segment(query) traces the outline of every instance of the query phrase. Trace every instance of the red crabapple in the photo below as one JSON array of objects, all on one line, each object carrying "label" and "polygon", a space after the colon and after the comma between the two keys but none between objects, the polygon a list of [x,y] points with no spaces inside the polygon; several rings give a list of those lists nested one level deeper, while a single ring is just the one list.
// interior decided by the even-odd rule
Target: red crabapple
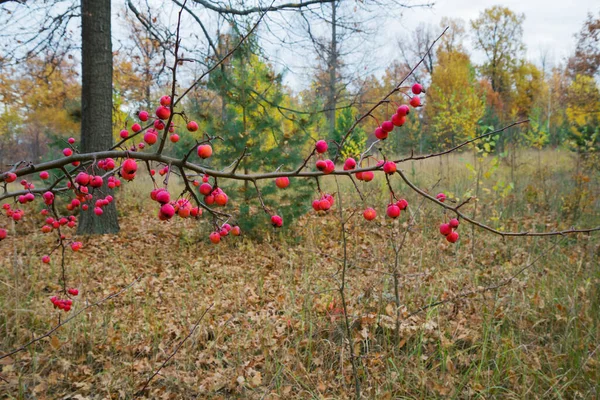
[{"label": "red crabapple", "polygon": [[403,199],[401,199],[395,204],[401,209],[399,210],[404,210],[408,207],[408,203],[407,200]]},{"label": "red crabapple", "polygon": [[93,176],[91,180],[90,181],[90,186],[94,188],[97,188],[102,187],[103,183],[103,178],[100,176]]},{"label": "red crabapple", "polygon": [[421,105],[421,102],[419,97],[418,96],[414,96],[410,101],[410,105],[415,108]]},{"label": "red crabapple", "polygon": [[375,135],[377,139],[381,140],[385,140],[388,136],[388,132],[387,132],[381,127],[379,127],[375,129]]},{"label": "red crabapple", "polygon": [[456,229],[459,225],[460,224],[458,219],[454,218],[449,221],[449,225],[454,229]]},{"label": "red crabapple", "polygon": [[75,183],[76,183],[82,186],[87,186],[90,182],[92,178],[91,176],[84,172],[79,172],[75,179]]},{"label": "red crabapple", "polygon": [[76,252],[77,251],[79,251],[82,247],[82,243],[80,242],[74,242],[72,243],[71,244],[71,249]]},{"label": "red crabapple", "polygon": [[325,160],[318,160],[316,163],[316,168],[321,171],[323,171],[327,168],[327,164],[326,164]]},{"label": "red crabapple", "polygon": [[241,230],[239,226],[234,226],[231,230],[231,234],[234,236],[239,236],[241,234]]},{"label": "red crabapple", "polygon": [[228,201],[228,196],[224,193],[222,192],[215,195],[214,198],[215,203],[220,206],[224,206],[226,205]]},{"label": "red crabapple", "polygon": [[327,151],[328,147],[328,145],[326,141],[324,140],[320,140],[316,142],[315,147],[316,151],[321,154]]},{"label": "red crabapple", "polygon": [[209,158],[212,154],[213,151],[211,146],[207,144],[203,145],[199,145],[197,149],[197,153],[200,158],[204,159]]},{"label": "red crabapple", "polygon": [[74,288],[70,288],[69,290],[68,288],[68,292],[70,295],[77,296],[79,293],[78,289]]},{"label": "red crabapple", "polygon": [[156,143],[158,139],[158,136],[154,133],[155,132],[150,130],[146,132],[144,136],[144,140],[147,144],[152,145]]},{"label": "red crabapple", "polygon": [[389,217],[394,219],[398,217],[400,215],[401,211],[399,207],[395,204],[390,204],[387,209],[386,212],[386,213]]},{"label": "red crabapple", "polygon": [[381,128],[387,133],[391,132],[393,130],[394,126],[395,125],[391,122],[393,121],[385,121],[381,124]]},{"label": "red crabapple", "polygon": [[170,204],[163,204],[160,209],[159,214],[160,215],[167,219],[171,219],[174,215],[175,214],[175,210],[173,206]]},{"label": "red crabapple", "polygon": [[405,116],[410,113],[410,109],[407,105],[403,104],[404,105],[399,106],[396,113],[401,116]]},{"label": "red crabapple", "polygon": [[171,113],[170,109],[164,106],[159,106],[156,110],[155,112],[157,117],[162,120],[165,120],[169,118],[171,114]]},{"label": "red crabapple", "polygon": [[149,113],[146,111],[140,111],[138,114],[138,118],[143,122],[147,121],[149,118]]},{"label": "red crabapple", "polygon": [[68,137],[68,142],[69,144],[73,144],[75,143],[75,139],[71,137],[69,139]]},{"label": "red crabapple", "polygon": [[102,208],[98,207],[95,207],[94,210],[95,215],[97,216],[101,216],[103,213],[103,212]]},{"label": "red crabapple", "polygon": [[279,228],[277,227],[282,227],[283,223],[283,218],[278,215],[273,215],[271,218],[271,222],[274,227]]},{"label": "red crabapple", "polygon": [[42,180],[45,180],[49,178],[49,173],[46,171],[41,171],[39,175]]},{"label": "red crabapple", "polygon": [[452,233],[452,229],[450,225],[446,223],[444,223],[440,225],[439,230],[442,235],[446,236]]},{"label": "red crabapple", "polygon": [[47,255],[46,255],[42,257],[42,262],[46,264],[48,264],[50,261],[50,257]]},{"label": "red crabapple", "polygon": [[455,243],[459,238],[459,234],[455,231],[452,232],[446,236],[447,241],[451,243]]},{"label": "red crabapple", "polygon": [[317,199],[312,202],[312,207],[315,211],[319,211],[321,210],[320,205],[320,200]]},{"label": "red crabapple", "polygon": [[5,181],[8,183],[14,182],[17,178],[17,175],[11,172],[10,172],[6,174]]},{"label": "red crabapple", "polygon": [[121,166],[121,174],[123,178],[129,181],[134,179],[138,167],[136,161],[133,159],[127,158],[129,159],[124,160]]},{"label": "red crabapple", "polygon": [[441,202],[444,202],[446,199],[446,195],[443,193],[439,193],[436,197],[437,200]]},{"label": "red crabapple", "polygon": [[186,126],[188,130],[188,131],[193,132],[197,131],[199,127],[197,123],[198,122],[193,121],[189,121]]},{"label": "red crabapple", "polygon": [[164,122],[158,119],[154,121],[154,128],[160,131],[164,129],[165,127],[165,126]]},{"label": "red crabapple", "polygon": [[142,130],[142,128],[140,124],[136,123],[134,123],[131,127],[132,131],[135,133],[136,133]]},{"label": "red crabapple", "polygon": [[326,174],[328,174],[334,171],[335,171],[335,165],[332,160],[327,159],[326,161],[325,159],[326,164],[326,168],[324,172]]},{"label": "red crabapple", "polygon": [[419,95],[422,91],[422,87],[419,83],[415,83],[412,87],[412,93],[416,95]]},{"label": "red crabapple", "polygon": [[362,180],[366,182],[370,182],[374,177],[374,173],[371,171],[366,171],[362,173]]},{"label": "red crabapple", "polygon": [[72,149],[70,148],[65,148],[64,150],[63,148],[63,152],[62,150],[64,156],[68,157],[72,155],[73,153]]},{"label": "red crabapple", "polygon": [[394,162],[390,161],[384,163],[383,168],[384,172],[389,175],[394,174],[397,170],[396,164]]},{"label": "red crabapple", "polygon": [[165,107],[171,104],[171,97],[166,95],[165,95],[160,98],[160,104]]},{"label": "red crabapple", "polygon": [[286,188],[289,186],[290,182],[289,178],[287,177],[279,177],[275,179],[275,183],[278,188]]},{"label": "red crabapple", "polygon": [[122,139],[126,139],[129,135],[129,134],[128,130],[124,129],[120,131],[120,136]]},{"label": "red crabapple", "polygon": [[355,159],[350,157],[345,160],[343,168],[345,170],[351,170],[356,168],[357,164]]},{"label": "red crabapple", "polygon": [[170,137],[170,141],[173,143],[177,143],[178,142],[180,138],[178,134],[172,134]]},{"label": "red crabapple", "polygon": [[364,218],[368,221],[371,221],[376,218],[377,214],[375,209],[371,208],[367,208],[363,213]]},{"label": "red crabapple", "polygon": [[216,232],[212,232],[209,236],[210,241],[215,244],[217,244],[220,242],[221,238],[221,237],[220,233],[215,231]]},{"label": "red crabapple", "polygon": [[163,189],[156,193],[156,201],[162,204],[164,204],[169,203],[171,199],[168,191]]},{"label": "red crabapple", "polygon": [[0,228],[0,240],[2,240],[6,238],[7,236],[7,230],[2,228]]},{"label": "red crabapple", "polygon": [[330,209],[332,205],[328,200],[323,198],[319,202],[319,206],[320,210],[326,211]]},{"label": "red crabapple", "polygon": [[392,122],[394,126],[400,127],[401,126],[406,122],[406,117],[398,114],[394,114],[391,119]]},{"label": "red crabapple", "polygon": [[211,185],[207,183],[203,183],[199,188],[199,192],[203,195],[209,195],[212,191],[213,189]]}]

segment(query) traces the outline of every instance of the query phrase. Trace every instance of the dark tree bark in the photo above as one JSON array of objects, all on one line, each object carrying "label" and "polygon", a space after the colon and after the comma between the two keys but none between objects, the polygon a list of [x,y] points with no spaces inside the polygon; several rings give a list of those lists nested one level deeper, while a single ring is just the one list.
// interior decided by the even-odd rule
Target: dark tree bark
[{"label": "dark tree bark", "polygon": [[[81,152],[91,152],[105,150],[111,147],[113,143],[112,132],[112,87],[113,65],[111,37],[111,0],[81,0],[82,30],[82,111],[81,134]],[[97,198],[103,198],[112,192],[107,186],[105,181],[104,186],[99,190],[94,190],[94,197],[89,204],[89,210],[81,213],[78,229],[78,234],[96,234],[115,233],[119,231],[116,208],[114,200],[107,206],[103,207],[103,214],[99,217],[94,214],[94,205]],[[100,170],[95,170],[93,174],[101,174]]]}]

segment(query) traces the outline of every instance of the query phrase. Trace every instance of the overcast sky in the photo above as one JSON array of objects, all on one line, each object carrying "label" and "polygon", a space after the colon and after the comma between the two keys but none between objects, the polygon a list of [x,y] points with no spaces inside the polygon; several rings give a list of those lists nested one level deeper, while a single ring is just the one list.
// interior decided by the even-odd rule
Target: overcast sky
[{"label": "overcast sky", "polygon": [[[387,50],[382,53],[394,55],[396,39],[401,36],[409,36],[412,30],[421,23],[431,24],[437,27],[442,17],[459,18],[465,20],[467,31],[469,21],[477,18],[484,9],[497,5],[508,7],[516,13],[525,13],[525,20],[523,30],[523,38],[527,51],[526,55],[527,59],[539,65],[542,52],[547,52],[547,61],[551,66],[561,63],[573,50],[575,43],[574,35],[580,30],[589,11],[596,14],[600,11],[600,1],[596,0],[433,0],[436,4],[430,8],[417,8],[405,10],[401,18],[395,23],[388,23],[374,39],[377,43],[372,44],[378,47],[382,46]],[[299,88],[307,82],[293,73],[288,73],[285,77],[286,83],[295,89]],[[471,40],[469,36],[465,44],[475,63],[482,62],[482,55],[474,51],[471,47]],[[408,0],[413,4],[418,4],[420,0]],[[386,67],[390,63],[383,63],[380,71]],[[429,0],[421,0],[422,4]],[[364,45],[369,46],[369,42]]]},{"label": "overcast sky", "polygon": [[559,62],[571,52],[575,43],[574,34],[580,30],[588,12],[597,13],[600,9],[600,2],[596,0],[506,0],[502,1],[486,0],[436,0],[433,9],[413,9],[405,11],[403,21],[393,30],[395,34],[401,34],[413,29],[421,22],[430,23],[437,25],[442,17],[461,18],[466,21],[477,18],[481,11],[495,5],[505,6],[517,13],[525,13],[524,32],[524,41],[527,47],[527,58],[537,63],[541,49],[548,50],[554,55],[555,62]]}]

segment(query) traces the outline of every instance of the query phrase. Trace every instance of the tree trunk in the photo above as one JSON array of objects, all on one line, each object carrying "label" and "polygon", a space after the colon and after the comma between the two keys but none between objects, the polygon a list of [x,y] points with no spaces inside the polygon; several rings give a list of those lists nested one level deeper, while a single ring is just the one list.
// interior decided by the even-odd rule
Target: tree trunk
[{"label": "tree trunk", "polygon": [[[112,132],[112,84],[113,66],[111,36],[111,0],[81,0],[82,28],[82,111],[81,134],[81,152],[91,152],[105,150],[111,147],[113,143]],[[115,233],[119,231],[116,207],[114,201],[103,208],[103,214],[99,216],[94,215],[94,205],[97,198],[104,198],[113,192],[108,188],[105,180],[103,188],[94,190],[94,197],[89,203],[89,210],[81,213],[77,233],[82,234],[96,234]],[[96,167],[88,172],[99,175],[102,173]]]}]

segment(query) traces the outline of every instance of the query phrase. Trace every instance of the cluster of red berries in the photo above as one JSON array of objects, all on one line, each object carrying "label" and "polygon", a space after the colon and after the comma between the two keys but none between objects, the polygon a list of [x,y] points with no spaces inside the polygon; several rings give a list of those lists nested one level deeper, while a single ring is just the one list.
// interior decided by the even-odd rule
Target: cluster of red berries
[{"label": "cluster of red berries", "polygon": [[161,205],[158,216],[160,220],[164,221],[172,218],[176,214],[182,218],[202,216],[202,210],[197,207],[193,207],[189,200],[182,198],[172,202],[170,194],[165,188],[159,188],[153,190],[150,195],[152,200],[156,201]]},{"label": "cluster of red berries", "polygon": [[408,202],[404,199],[400,199],[395,203],[390,203],[387,208],[386,213],[390,218],[394,219],[399,217],[401,213],[401,211],[405,210],[408,206]]},{"label": "cluster of red berries", "polygon": [[[56,296],[52,296],[50,300],[54,306],[54,307],[65,311],[66,312],[70,311],[73,301],[70,299],[60,299]],[[73,296],[77,296],[79,293],[78,289],[73,288],[69,289],[68,288],[68,293]]]},{"label": "cluster of red berries", "polygon": [[106,159],[99,160],[97,164],[98,168],[108,171],[115,169],[116,165],[116,163],[114,159],[110,158],[106,158]]},{"label": "cluster of red berries", "polygon": [[[46,218],[45,223],[40,230],[44,233],[50,233],[53,229],[57,229],[62,226],[66,226],[70,228],[74,228],[77,224],[77,220],[75,216],[71,216],[67,217],[62,217],[57,219],[50,217]],[[47,215],[47,210],[42,210],[46,212],[42,215]]]},{"label": "cluster of red berries", "polygon": [[326,211],[330,209],[333,205],[334,203],[334,197],[330,194],[323,194],[323,196],[319,199],[314,200],[312,204],[313,209],[316,211]]},{"label": "cluster of red berries", "polygon": [[[69,157],[73,155],[74,152],[72,147],[67,147],[62,150],[62,152],[65,157]],[[71,146],[72,145],[75,143],[75,139],[71,137],[69,139],[68,137],[68,142]],[[73,161],[71,164],[74,166],[79,166],[81,162],[77,161]],[[48,179],[46,178],[41,178],[44,179]]]},{"label": "cluster of red berries", "polygon": [[[319,158],[316,162],[316,168],[325,174],[331,174],[335,169],[335,165],[333,161],[329,159],[325,159]],[[316,141],[315,148],[316,152],[320,155],[324,153],[328,150],[328,146],[327,142],[323,140]]]},{"label": "cluster of red berries", "polygon": [[458,219],[454,218],[447,223],[442,223],[439,228],[440,233],[446,237],[447,241],[451,243],[455,243],[459,238],[459,234],[455,231],[458,227],[460,223]]},{"label": "cluster of red berries", "polygon": [[209,236],[210,241],[215,244],[218,244],[221,240],[221,238],[228,236],[230,232],[234,236],[238,236],[241,234],[241,230],[239,226],[233,226],[233,228],[230,224],[226,223],[221,226],[221,228],[217,231],[212,232]]},{"label": "cluster of red berries", "polygon": [[[393,131],[394,127],[399,127],[403,126],[410,111],[410,108],[406,105],[403,104],[398,107],[395,114],[388,121],[384,121],[378,128],[376,128],[374,133],[377,139],[382,140],[387,139],[389,133]],[[419,107],[421,104],[420,98],[417,95],[423,92],[422,86],[417,83],[412,86],[412,91],[414,95],[411,99],[409,103],[413,108]]]},{"label": "cluster of red berries", "polygon": [[95,215],[100,216],[104,213],[103,208],[109,204],[114,200],[113,196],[109,195],[108,195],[103,199],[97,199],[95,205],[94,211]]},{"label": "cluster of red berries", "polygon": [[22,219],[24,215],[24,211],[20,209],[12,209],[10,205],[11,204],[6,203],[2,206],[5,211],[5,215],[15,221],[18,221]]},{"label": "cluster of red berries", "polygon": [[137,163],[134,159],[129,158],[125,160],[124,160],[121,166],[120,174],[125,180],[130,181],[134,179],[138,168]]}]

